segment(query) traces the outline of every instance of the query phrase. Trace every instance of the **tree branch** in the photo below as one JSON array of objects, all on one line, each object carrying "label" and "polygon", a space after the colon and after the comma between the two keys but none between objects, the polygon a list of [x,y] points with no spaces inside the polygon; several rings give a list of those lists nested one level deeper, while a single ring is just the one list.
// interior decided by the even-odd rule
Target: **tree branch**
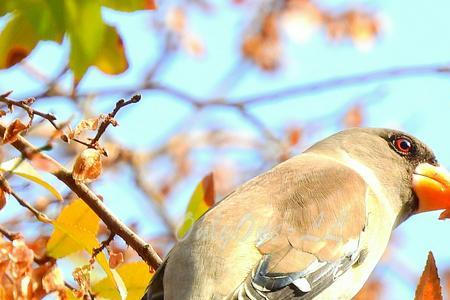
[{"label": "tree branch", "polygon": [[100,125],[96,135],[95,136],[91,141],[91,145],[95,147],[95,146],[100,138],[102,136],[109,125],[112,124],[117,127],[117,121],[114,120],[114,118],[121,108],[125,107],[125,106],[139,102],[141,99],[141,95],[138,94],[131,97],[130,100],[126,101],[122,99],[117,102],[115,107],[113,111],[107,115],[107,116],[104,121]]},{"label": "tree branch", "polygon": [[[418,76],[440,75],[445,74],[450,75],[450,68],[449,64],[428,64],[426,65],[419,65],[395,67],[356,74],[345,76],[340,76],[328,79],[320,80],[312,83],[302,84],[280,89],[276,91],[268,92],[253,96],[246,96],[228,99],[226,98],[200,99],[180,89],[161,83],[152,81],[142,83],[138,86],[134,87],[127,87],[109,88],[106,90],[100,90],[88,92],[84,94],[78,94],[77,97],[86,97],[90,95],[104,96],[121,94],[132,94],[137,92],[150,91],[159,91],[174,97],[195,107],[200,108],[207,106],[225,106],[238,108],[243,106],[259,104],[270,100],[288,97],[293,95],[299,96],[326,91],[342,87],[390,79]],[[46,96],[48,97],[59,96],[71,97],[70,95],[64,94]]]},{"label": "tree branch", "polygon": [[[64,183],[86,203],[102,220],[111,231],[118,235],[131,247],[135,250],[144,261],[152,267],[156,269],[161,264],[162,260],[151,246],[143,240],[121,221],[117,217],[113,215],[94,192],[88,188],[85,184],[77,182],[73,179],[71,172],[51,157],[43,153],[40,153],[43,157],[51,162],[56,168],[52,173],[57,178]],[[38,149],[24,138],[19,136],[17,140],[11,145],[21,152],[23,156],[28,157],[30,153],[38,153]],[[2,124],[0,124],[0,135],[3,135],[7,128]]]},{"label": "tree branch", "polygon": [[275,99],[283,98],[295,95],[297,96],[320,92],[337,88],[376,81],[390,79],[423,75],[434,75],[445,74],[450,75],[450,66],[447,64],[433,64],[431,65],[425,65],[398,67],[373,71],[369,72],[327,79],[307,84],[297,85],[279,90],[250,97],[243,97],[234,100],[230,99],[225,102],[230,102],[241,105],[252,105]]}]

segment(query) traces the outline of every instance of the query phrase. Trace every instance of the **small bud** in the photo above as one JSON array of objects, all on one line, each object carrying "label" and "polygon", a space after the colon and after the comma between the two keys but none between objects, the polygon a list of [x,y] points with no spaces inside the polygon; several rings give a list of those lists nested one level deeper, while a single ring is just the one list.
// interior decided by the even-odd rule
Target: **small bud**
[{"label": "small bud", "polygon": [[71,142],[70,141],[70,140],[67,134],[62,134],[60,137],[61,140],[67,143]]},{"label": "small bud", "polygon": [[98,178],[102,171],[101,153],[95,149],[89,148],[82,151],[78,156],[75,162],[72,175],[75,180],[81,182],[89,182],[94,180]]}]

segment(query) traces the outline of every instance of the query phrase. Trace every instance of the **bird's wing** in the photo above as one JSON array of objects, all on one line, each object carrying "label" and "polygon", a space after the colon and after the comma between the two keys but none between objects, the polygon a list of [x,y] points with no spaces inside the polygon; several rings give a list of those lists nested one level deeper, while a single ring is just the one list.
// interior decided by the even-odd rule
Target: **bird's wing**
[{"label": "bird's wing", "polygon": [[368,188],[365,182],[356,172],[342,164],[331,160],[312,160],[301,172],[295,171],[291,174],[284,174],[283,178],[291,178],[286,183],[289,187],[281,197],[285,199],[277,204],[277,212],[273,217],[266,234],[262,234],[257,246],[263,256],[253,271],[241,285],[230,295],[229,299],[312,299],[333,283],[338,277],[362,259],[365,250],[360,248],[360,237],[366,226],[366,198]]},{"label": "bird's wing", "polygon": [[142,296],[141,300],[163,300],[164,298],[164,287],[163,283],[165,268],[166,268],[167,260],[170,255],[170,251],[155,273],[152,277],[149,285],[147,288],[146,293]]}]

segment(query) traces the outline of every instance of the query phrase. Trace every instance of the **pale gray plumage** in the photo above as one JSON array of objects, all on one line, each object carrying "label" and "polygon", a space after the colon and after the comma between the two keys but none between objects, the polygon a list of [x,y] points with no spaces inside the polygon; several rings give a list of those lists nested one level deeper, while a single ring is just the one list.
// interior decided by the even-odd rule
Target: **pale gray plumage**
[{"label": "pale gray plumage", "polygon": [[411,188],[411,175],[416,165],[422,162],[435,163],[434,155],[425,145],[413,138],[418,154],[413,158],[406,158],[396,152],[391,143],[393,137],[407,134],[387,129],[351,129],[336,134],[316,144],[302,154],[292,158],[244,184],[211,209],[195,223],[190,234],[175,245],[154,277],[145,299],[183,300],[190,299],[350,299],[361,287],[380,258],[388,242],[392,229],[411,215],[417,205],[417,200]]}]

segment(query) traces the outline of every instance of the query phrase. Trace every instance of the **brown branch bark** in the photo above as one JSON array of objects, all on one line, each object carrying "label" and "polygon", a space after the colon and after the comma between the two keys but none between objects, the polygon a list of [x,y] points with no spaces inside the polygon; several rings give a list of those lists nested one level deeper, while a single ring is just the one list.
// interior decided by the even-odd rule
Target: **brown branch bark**
[{"label": "brown branch bark", "polygon": [[[296,85],[269,92],[265,92],[258,95],[238,97],[234,99],[230,98],[200,99],[180,89],[165,84],[152,81],[144,82],[137,86],[133,87],[117,87],[88,92],[84,94],[79,94],[76,96],[81,98],[90,95],[104,96],[111,95],[140,93],[144,91],[159,91],[199,108],[207,106],[224,106],[240,108],[241,106],[260,104],[270,100],[283,98],[291,96],[299,96],[326,91],[338,88],[384,80],[403,78],[417,76],[450,75],[450,68],[449,64],[429,64],[425,65],[418,65],[394,67],[356,74],[344,76],[339,76],[314,82]],[[69,97],[67,94],[44,95],[44,97],[62,96]]]},{"label": "brown branch bark", "polygon": [[[156,269],[161,264],[162,260],[151,246],[143,240],[127,226],[113,214],[109,210],[103,203],[95,193],[84,184],[76,182],[73,178],[71,172],[51,157],[41,152],[41,155],[51,162],[53,166],[57,166],[57,169],[51,173],[72,190],[76,194],[97,214],[111,231],[118,235],[131,247],[132,247],[147,264]],[[30,153],[39,153],[38,148],[33,145],[24,138],[19,136],[17,140],[11,145],[21,152],[23,156],[28,157]],[[0,135],[3,135],[6,130],[5,126],[0,123]]]},{"label": "brown branch bark", "polygon": [[347,86],[389,79],[415,76],[434,75],[441,75],[443,74],[450,75],[450,66],[447,64],[432,64],[430,65],[424,65],[397,67],[379,70],[357,74],[346,76],[332,78],[319,81],[280,89],[280,90],[249,97],[243,97],[239,99],[231,99],[225,102],[231,102],[238,105],[252,105],[261,103],[273,99],[277,99],[292,96],[297,96],[320,92]]},{"label": "brown branch bark", "polygon": [[119,110],[128,105],[136,103],[140,101],[142,96],[138,94],[131,97],[130,100],[126,101],[122,99],[117,102],[115,107],[113,111],[107,115],[106,119],[102,122],[95,136],[91,141],[92,146],[96,145],[101,136],[102,136],[109,125],[112,124],[117,127],[117,123],[114,119]]}]

